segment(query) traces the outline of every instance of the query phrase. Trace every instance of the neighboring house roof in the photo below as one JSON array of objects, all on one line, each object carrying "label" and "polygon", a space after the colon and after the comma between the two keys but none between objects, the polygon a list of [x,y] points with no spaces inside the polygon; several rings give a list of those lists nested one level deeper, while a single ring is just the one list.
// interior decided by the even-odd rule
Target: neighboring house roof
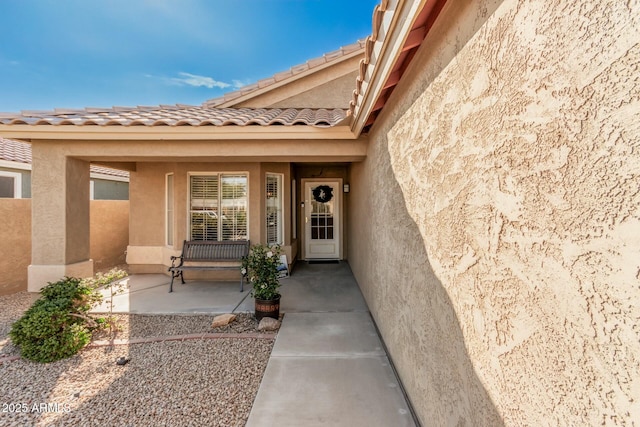
[{"label": "neighboring house roof", "polygon": [[347,116],[347,111],[340,109],[289,109],[273,108],[267,109],[237,108],[214,108],[180,105],[164,106],[152,107],[134,107],[92,108],[74,110],[58,109],[51,111],[24,111],[20,113],[0,113],[0,124],[9,125],[53,125],[66,126],[70,125],[87,126],[91,125],[98,126],[221,126],[282,125],[286,126],[305,125],[320,127],[330,127],[342,123]]},{"label": "neighboring house roof", "polygon": [[[32,162],[32,154],[31,145],[27,143],[3,138],[0,138],[0,161],[21,163],[30,166]],[[90,172],[93,174],[97,174],[110,176],[120,178],[129,178],[129,172],[105,167],[100,166],[90,165]]]},{"label": "neighboring house roof", "polygon": [[18,141],[0,138],[0,160],[29,164],[32,162],[32,153],[30,144]]},{"label": "neighboring house roof", "polygon": [[308,60],[304,63],[292,67],[288,70],[281,72],[252,84],[243,87],[238,90],[226,93],[223,96],[205,101],[202,106],[209,107],[231,107],[241,102],[245,102],[264,93],[293,82],[319,70],[327,68],[354,57],[363,55],[365,44],[365,38],[354,43],[344,46],[337,50],[327,53],[320,57]]}]

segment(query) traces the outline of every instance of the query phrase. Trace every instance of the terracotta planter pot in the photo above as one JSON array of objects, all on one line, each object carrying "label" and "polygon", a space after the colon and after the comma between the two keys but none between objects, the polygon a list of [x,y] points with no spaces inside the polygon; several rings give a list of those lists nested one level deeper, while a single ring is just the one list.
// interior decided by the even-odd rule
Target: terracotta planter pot
[{"label": "terracotta planter pot", "polygon": [[269,317],[277,319],[279,318],[280,297],[272,300],[267,300],[255,299],[255,316],[258,321],[265,317]]}]

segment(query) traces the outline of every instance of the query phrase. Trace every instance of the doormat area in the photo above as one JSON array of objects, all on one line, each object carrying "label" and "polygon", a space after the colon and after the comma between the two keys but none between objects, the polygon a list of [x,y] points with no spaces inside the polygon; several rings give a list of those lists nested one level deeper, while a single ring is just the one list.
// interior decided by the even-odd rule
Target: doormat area
[{"label": "doormat area", "polygon": [[340,261],[338,260],[310,260],[306,262],[309,264],[339,264]]}]

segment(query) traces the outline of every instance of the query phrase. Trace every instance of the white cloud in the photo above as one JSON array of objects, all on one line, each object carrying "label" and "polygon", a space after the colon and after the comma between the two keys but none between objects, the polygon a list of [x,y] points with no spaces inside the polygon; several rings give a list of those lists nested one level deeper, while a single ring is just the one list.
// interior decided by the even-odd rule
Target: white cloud
[{"label": "white cloud", "polygon": [[243,81],[234,79],[233,81],[232,79],[232,85],[235,89],[239,89],[247,85],[252,82],[247,80]]},{"label": "white cloud", "polygon": [[222,89],[229,88],[231,84],[223,82],[217,81],[210,77],[196,75],[184,72],[179,72],[180,77],[176,77],[169,79],[173,82],[180,85],[187,85],[197,87],[203,87],[212,88],[216,87]]}]

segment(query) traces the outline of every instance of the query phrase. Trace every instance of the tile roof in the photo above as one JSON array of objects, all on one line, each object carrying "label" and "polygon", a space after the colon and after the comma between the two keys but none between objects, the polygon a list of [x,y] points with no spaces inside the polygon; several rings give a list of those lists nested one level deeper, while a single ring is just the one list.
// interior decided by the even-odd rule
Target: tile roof
[{"label": "tile roof", "polygon": [[344,46],[337,50],[327,53],[320,57],[308,60],[307,62],[292,67],[288,70],[281,72],[252,84],[243,87],[238,90],[227,93],[220,97],[208,100],[202,104],[206,107],[215,107],[238,98],[288,79],[292,80],[309,70],[321,67],[327,64],[338,62],[345,57],[356,52],[364,51],[366,39],[362,39],[354,43]]},{"label": "tile roof", "polygon": [[[0,139],[0,160],[2,160],[28,164],[32,164],[32,154],[31,145],[25,142],[1,138]],[[91,165],[89,170],[93,173],[125,178],[129,178],[129,172],[105,167],[101,166]]]},{"label": "tile roof", "polygon": [[340,109],[316,109],[272,108],[266,109],[244,108],[212,108],[201,106],[174,105],[174,106],[161,105],[149,107],[145,106],[132,107],[90,108],[74,110],[58,109],[51,111],[24,111],[20,113],[0,113],[0,125],[48,125],[65,126],[69,125],[86,126],[92,125],[97,126],[219,126],[282,125],[286,126],[303,125],[319,127],[331,127],[341,123],[347,116],[347,111]]},{"label": "tile roof", "polygon": [[121,170],[109,168],[102,166],[90,165],[90,172],[93,173],[112,176],[118,177],[129,178],[129,172]]},{"label": "tile roof", "polygon": [[0,160],[10,161],[28,164],[31,164],[32,160],[32,153],[30,144],[18,141],[0,138]]}]

